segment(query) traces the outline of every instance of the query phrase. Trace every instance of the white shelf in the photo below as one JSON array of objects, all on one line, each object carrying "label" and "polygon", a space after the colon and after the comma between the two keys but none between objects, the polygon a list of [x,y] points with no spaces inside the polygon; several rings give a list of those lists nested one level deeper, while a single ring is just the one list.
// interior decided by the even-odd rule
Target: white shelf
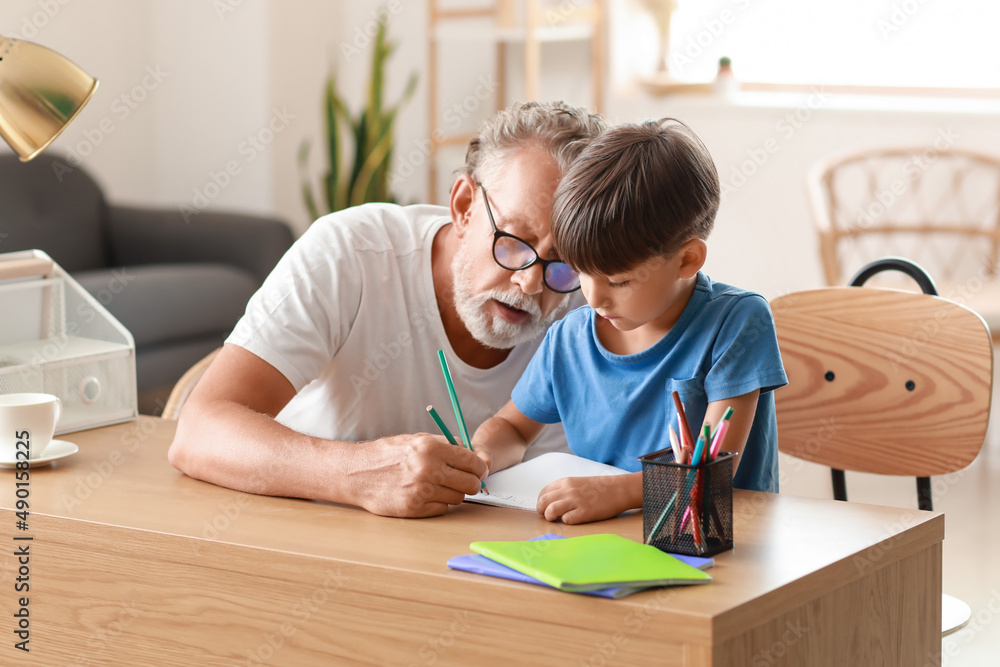
[{"label": "white shelf", "polygon": [[119,423],[133,419],[137,416],[135,411],[127,408],[121,409],[110,409],[96,410],[89,406],[78,404],[64,405],[64,410],[54,434],[61,435],[88,428],[94,423],[95,415],[99,415],[102,424]]},{"label": "white shelf", "polygon": [[100,340],[76,337],[66,337],[55,339],[47,339],[0,347],[0,373],[12,368],[40,363],[51,364],[83,358],[94,359],[113,354],[127,354],[131,348],[127,345]]},{"label": "white shelf", "polygon": [[[513,28],[503,29],[481,24],[451,25],[438,25],[433,32],[433,39],[440,42],[449,41],[470,41],[480,43],[502,42],[509,43],[521,43],[526,41],[526,31],[522,28]],[[553,26],[539,26],[535,32],[537,40],[543,43],[558,42],[583,41],[591,39],[594,34],[593,25],[588,23]]]},{"label": "white shelf", "polygon": [[58,434],[124,421],[137,416],[137,401],[134,340],[129,332],[90,294],[42,250],[0,253],[0,312],[4,313],[4,324],[0,326],[0,393],[44,392],[59,396],[63,411],[56,428]]}]

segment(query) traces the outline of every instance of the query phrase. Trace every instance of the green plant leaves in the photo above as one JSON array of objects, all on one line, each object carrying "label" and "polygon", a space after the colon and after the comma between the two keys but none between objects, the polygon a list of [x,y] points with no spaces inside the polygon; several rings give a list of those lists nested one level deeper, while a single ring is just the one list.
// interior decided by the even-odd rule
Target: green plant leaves
[{"label": "green plant leaves", "polygon": [[[369,202],[396,201],[389,191],[389,180],[394,141],[394,123],[400,108],[410,100],[415,92],[418,81],[417,72],[412,72],[400,100],[387,108],[383,108],[386,63],[396,47],[386,39],[386,26],[382,22],[375,37],[366,105],[356,116],[352,116],[343,97],[337,91],[335,78],[331,75],[327,81],[324,99],[324,126],[328,168],[322,179],[325,210],[320,209],[308,174],[309,142],[302,142],[298,159],[302,184],[303,200],[313,220],[326,213]],[[344,165],[345,156],[350,160]]]}]

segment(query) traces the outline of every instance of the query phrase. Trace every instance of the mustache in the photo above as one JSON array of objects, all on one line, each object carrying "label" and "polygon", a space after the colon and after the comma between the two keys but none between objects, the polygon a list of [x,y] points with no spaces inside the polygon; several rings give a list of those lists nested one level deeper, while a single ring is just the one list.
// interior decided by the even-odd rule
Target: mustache
[{"label": "mustache", "polygon": [[499,289],[492,289],[482,295],[483,302],[490,299],[495,300],[507,306],[527,312],[535,319],[541,318],[542,314],[541,308],[536,299],[519,291],[507,291]]}]

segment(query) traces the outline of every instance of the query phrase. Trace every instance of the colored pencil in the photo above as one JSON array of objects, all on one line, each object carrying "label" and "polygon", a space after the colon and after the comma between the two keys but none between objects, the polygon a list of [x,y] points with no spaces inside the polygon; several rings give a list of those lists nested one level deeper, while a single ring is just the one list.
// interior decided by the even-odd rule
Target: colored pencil
[{"label": "colored pencil", "polygon": [[458,423],[463,445],[467,448],[471,450],[471,441],[469,437],[465,421],[463,416],[446,357],[445,356],[443,350],[438,350],[438,357],[442,370],[453,409]]},{"label": "colored pencil", "polygon": [[[695,444],[694,453],[688,463],[693,466],[698,466],[704,452],[705,446],[704,434],[702,433]],[[688,472],[682,497],[693,499],[693,488],[697,477],[695,469]],[[691,505],[689,503],[681,522],[679,530],[684,530],[687,519],[691,513]]]},{"label": "colored pencil", "polygon": [[694,446],[694,450],[689,463],[694,466],[699,465],[703,457],[706,444],[704,435],[702,432],[699,436]]},{"label": "colored pencil", "polygon": [[[462,446],[457,442],[448,428],[434,408],[431,406],[427,406],[427,411],[433,419],[446,439],[448,440],[451,445]],[[487,494],[489,494],[488,487],[486,487],[485,482],[481,480],[481,489]]]},{"label": "colored pencil", "polygon": [[[704,482],[704,478],[703,469],[700,468],[696,473],[696,478],[693,495],[691,500],[692,516],[692,520],[695,542],[700,548],[705,546],[704,537],[701,525],[701,510],[700,506],[702,501]],[[709,462],[708,453],[708,449],[711,439],[710,425],[706,422],[703,426],[703,431],[702,435],[705,441],[705,450],[703,453],[703,457],[698,464],[700,466]]]},{"label": "colored pencil", "polygon": [[672,395],[678,417],[679,428],[682,447],[686,449],[693,449],[694,443],[694,439],[687,420],[683,405],[678,392],[673,390]]},{"label": "colored pencil", "polygon": [[669,426],[669,434],[671,445],[674,455],[674,459],[676,463],[683,464],[684,462],[684,452],[681,446],[673,426]]},{"label": "colored pencil", "polygon": [[[708,456],[706,463],[714,460],[721,448],[722,442],[728,430],[730,424],[729,420],[734,413],[733,408],[727,407],[714,432],[715,433],[708,432],[711,438],[711,446],[709,447]],[[697,485],[695,491],[692,495],[692,500],[682,517],[680,529],[684,530],[688,522],[692,517],[692,508],[697,509],[697,505],[700,501],[702,489]],[[706,435],[707,424],[703,426],[702,438]],[[694,525],[692,530],[699,532],[699,525]]]},{"label": "colored pencil", "polygon": [[662,528],[671,509],[678,495],[678,491],[675,491],[672,497],[663,510],[658,518],[651,531],[648,539],[647,544],[651,544],[655,539]]},{"label": "colored pencil", "polygon": [[701,436],[704,442],[704,446],[701,458],[697,461],[696,465],[700,465],[709,461],[707,456],[712,440],[710,425],[706,422],[703,426]]},{"label": "colored pencil", "polygon": [[452,434],[446,425],[432,406],[427,406],[426,410],[435,422],[446,439],[453,445],[460,446],[458,442],[454,438]]},{"label": "colored pencil", "polygon": [[710,449],[709,458],[710,461],[715,460],[720,450],[724,438],[729,428],[730,422],[727,420],[722,422],[717,431],[714,438]]},{"label": "colored pencil", "polygon": [[716,435],[718,431],[724,423],[728,421],[734,413],[734,409],[728,405],[723,414],[715,428],[711,432],[711,438],[710,442],[714,444]]},{"label": "colored pencil", "polygon": [[[462,442],[466,449],[472,452],[471,442],[455,389],[449,367],[445,356],[443,350],[438,350],[437,354],[447,387],[449,395],[458,424]],[[488,493],[485,482],[481,480],[481,489]]]}]

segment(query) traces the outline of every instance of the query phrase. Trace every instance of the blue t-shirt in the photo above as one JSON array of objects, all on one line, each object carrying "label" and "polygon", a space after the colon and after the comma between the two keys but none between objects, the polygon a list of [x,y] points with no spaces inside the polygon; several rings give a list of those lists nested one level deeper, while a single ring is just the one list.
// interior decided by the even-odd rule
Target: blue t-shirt
[{"label": "blue t-shirt", "polygon": [[772,390],[787,384],[769,306],[761,295],[716,282],[699,272],[694,291],[679,320],[663,338],[647,350],[631,355],[616,355],[604,348],[596,335],[594,310],[588,306],[574,310],[551,327],[512,393],[513,402],[524,415],[538,423],[563,423],[569,446],[575,454],[634,472],[642,469],[636,457],[669,447],[668,425],[678,425],[672,392],[678,390],[692,429],[702,424],[708,403],[734,397],[760,389],[755,418],[733,483],[736,488],[778,492],[777,432]]}]

